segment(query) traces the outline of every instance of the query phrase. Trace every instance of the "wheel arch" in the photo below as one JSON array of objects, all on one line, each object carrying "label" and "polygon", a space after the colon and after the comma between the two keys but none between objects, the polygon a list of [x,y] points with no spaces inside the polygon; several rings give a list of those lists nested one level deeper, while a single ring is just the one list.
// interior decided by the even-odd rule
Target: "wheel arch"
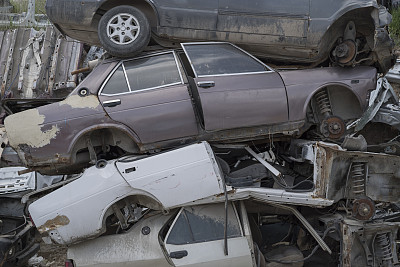
[{"label": "wheel arch", "polygon": [[[374,19],[371,14],[375,7],[371,6],[363,6],[359,4],[355,4],[341,10],[333,16],[335,17],[333,23],[326,25],[327,29],[322,36],[318,38],[317,35],[314,37],[318,39],[318,49],[321,55],[321,60],[327,57],[335,46],[337,41],[343,34],[346,26],[349,21],[354,21],[356,28],[357,33],[362,34],[367,40],[367,44],[369,44],[373,41],[375,26],[376,23]],[[368,41],[368,37],[372,37],[372,39]],[[356,18],[369,18],[367,19],[358,19]],[[315,29],[316,32],[322,29]]]},{"label": "wheel arch", "polygon": [[112,206],[119,203],[122,205],[125,201],[139,204],[148,208],[152,210],[159,210],[165,212],[163,213],[168,213],[168,210],[165,210],[162,204],[156,197],[151,194],[141,190],[135,190],[132,192],[128,194],[130,195],[125,195],[115,199],[111,202],[104,208],[102,213],[99,219],[101,229],[101,233],[104,233],[106,230],[106,222],[107,218],[113,214]]},{"label": "wheel arch", "polygon": [[[338,97],[335,95],[341,95],[345,97],[351,97],[351,99],[346,98],[352,102],[352,101],[356,99],[358,104],[357,107],[359,107],[359,111],[361,114],[362,110],[362,103],[363,103],[359,95],[355,93],[349,85],[342,83],[327,83],[325,84],[320,86],[316,88],[313,92],[309,94],[304,103],[303,110],[303,118],[307,118],[307,110],[311,104],[312,101],[315,95],[320,92],[326,88],[328,89],[330,95],[331,97],[331,91],[335,92],[334,98]],[[354,112],[354,105],[353,107],[346,105],[340,106],[345,108],[341,112],[348,114]],[[331,103],[332,106],[337,105],[338,101],[333,102],[332,104],[332,99],[330,99]],[[335,107],[332,108],[335,109]]]},{"label": "wheel arch", "polygon": [[113,131],[121,133],[125,135],[129,138],[139,147],[140,147],[141,142],[139,138],[136,133],[135,133],[126,127],[122,125],[108,124],[103,124],[100,126],[96,125],[84,129],[77,133],[74,137],[68,148],[68,153],[73,157],[72,153],[73,153],[76,148],[77,145],[79,145],[79,141],[83,138],[88,134],[97,131],[110,130],[112,134],[114,132]]},{"label": "wheel arch", "polygon": [[159,21],[156,7],[148,0],[109,0],[103,2],[98,8],[95,13],[93,18],[92,25],[96,30],[101,17],[109,10],[117,6],[126,5],[132,6],[137,8],[143,12],[149,21],[151,28],[157,27]]}]

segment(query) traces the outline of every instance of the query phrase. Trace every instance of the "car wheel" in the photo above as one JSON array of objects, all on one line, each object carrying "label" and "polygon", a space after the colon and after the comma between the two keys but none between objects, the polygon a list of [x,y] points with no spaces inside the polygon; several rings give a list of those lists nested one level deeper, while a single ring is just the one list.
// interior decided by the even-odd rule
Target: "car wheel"
[{"label": "car wheel", "polygon": [[148,44],[150,39],[150,26],[146,17],[143,12],[136,8],[131,6],[122,5],[113,8],[106,12],[100,20],[98,27],[98,34],[100,42],[105,50],[107,50],[111,55],[119,57],[130,57],[141,52]]}]

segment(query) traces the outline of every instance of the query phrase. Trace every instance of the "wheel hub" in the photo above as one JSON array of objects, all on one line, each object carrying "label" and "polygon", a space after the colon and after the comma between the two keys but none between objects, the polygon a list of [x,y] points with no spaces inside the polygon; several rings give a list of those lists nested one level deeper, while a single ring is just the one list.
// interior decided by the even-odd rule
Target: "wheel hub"
[{"label": "wheel hub", "polygon": [[335,116],[331,116],[321,122],[321,132],[325,137],[333,139],[338,139],[342,137],[345,132],[346,127],[344,121],[339,117]]},{"label": "wheel hub", "polygon": [[340,44],[336,47],[332,53],[338,63],[345,65],[351,63],[355,58],[357,52],[357,48],[356,43],[352,40],[346,40]]},{"label": "wheel hub", "polygon": [[367,221],[365,220],[370,220],[375,214],[375,206],[372,200],[368,198],[363,198],[361,199],[357,199],[353,201],[352,216],[357,219],[360,220]]},{"label": "wheel hub", "polygon": [[131,43],[135,41],[139,34],[140,30],[140,26],[138,20],[132,15],[128,13],[121,13],[114,16],[108,21],[107,26],[107,35],[110,40],[114,43],[118,45],[126,45]]}]

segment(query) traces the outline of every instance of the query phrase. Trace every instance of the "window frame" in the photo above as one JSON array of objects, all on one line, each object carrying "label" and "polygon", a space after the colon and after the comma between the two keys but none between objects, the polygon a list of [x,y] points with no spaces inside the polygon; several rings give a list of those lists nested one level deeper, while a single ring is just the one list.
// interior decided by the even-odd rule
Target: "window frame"
[{"label": "window frame", "polygon": [[[257,58],[246,51],[235,45],[231,43],[227,42],[200,42],[202,43],[196,42],[191,42],[187,43],[182,43],[181,45],[194,73],[195,77],[195,78],[210,77],[221,77],[225,76],[242,75],[257,74],[270,73],[275,72],[273,69]],[[259,63],[268,69],[268,70],[264,71],[252,72],[232,73],[226,74],[201,75],[198,75],[195,68],[194,67],[191,59],[186,49],[185,50],[185,46],[196,45],[208,45],[210,44],[228,44],[234,47]]]},{"label": "window frame", "polygon": [[[176,244],[168,243],[168,239],[172,230],[175,226],[177,221],[182,214],[185,208],[186,207],[182,207],[177,214],[173,220],[166,234],[163,242],[166,244],[177,246],[187,245],[194,244],[211,242],[220,240],[224,240],[222,239],[211,240],[205,241],[195,241],[183,244]],[[236,221],[239,227],[240,235],[241,236],[231,237],[227,237],[228,239],[235,238],[244,237],[244,232],[242,224],[240,219],[238,215],[238,212],[235,205],[234,206],[232,202],[227,205],[231,205]],[[185,214],[184,215],[186,218],[186,222],[188,225],[189,229],[191,229],[191,226]]]},{"label": "window frame", "polygon": [[[183,76],[178,62],[179,59],[177,58],[176,51],[172,50],[168,50],[170,51],[165,51],[151,54],[138,57],[131,59],[126,59],[122,60],[117,64],[116,65],[107,77],[100,88],[99,92],[98,93],[99,96],[106,96],[108,97],[113,96],[124,95],[133,93],[137,93],[147,91],[154,90],[175,85],[184,84]],[[127,62],[145,58],[157,56],[166,54],[170,54],[172,53],[173,54],[175,65],[178,71],[179,75],[180,82],[177,82],[159,86],[132,91],[131,87],[130,86],[129,80],[125,67],[124,63]],[[127,92],[120,93],[114,94],[107,94],[103,93],[103,90],[106,85],[111,78],[121,65],[124,73],[125,79],[125,83],[126,81],[129,91]]]}]

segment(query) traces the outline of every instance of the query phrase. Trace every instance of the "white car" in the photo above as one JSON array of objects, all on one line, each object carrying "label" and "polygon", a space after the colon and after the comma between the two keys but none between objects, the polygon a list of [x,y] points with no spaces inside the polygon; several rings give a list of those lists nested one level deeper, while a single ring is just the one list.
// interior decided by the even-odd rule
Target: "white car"
[{"label": "white car", "polygon": [[[225,209],[224,203],[192,206],[185,207],[177,210],[166,216],[160,212],[152,212],[123,234],[104,236],[75,245],[69,247],[67,255],[69,263],[73,266],[147,266],[168,267],[172,266],[235,267],[266,266],[276,266],[266,264],[263,254],[259,250],[258,245],[253,240],[251,228],[255,221],[248,218],[246,208],[243,202],[229,203]],[[295,246],[289,245],[282,248],[276,248],[268,254],[281,259],[299,261],[294,266],[303,266],[303,253]],[[276,253],[283,249],[286,253]]]},{"label": "white car", "polygon": [[[78,267],[85,266],[119,267],[126,266],[148,266],[167,267],[171,266],[204,267],[286,267],[316,266],[335,267],[357,267],[372,266],[387,262],[392,263],[395,267],[398,263],[397,245],[395,241],[400,223],[381,220],[372,222],[362,222],[353,220],[343,211],[334,212],[330,209],[301,209],[306,218],[301,215],[297,209],[287,205],[271,204],[247,200],[234,202],[189,206],[174,210],[167,215],[153,210],[147,214],[129,229],[120,233],[103,236],[68,247],[66,266]],[[400,215],[398,210],[391,217]],[[369,250],[370,245],[375,250]]]}]

